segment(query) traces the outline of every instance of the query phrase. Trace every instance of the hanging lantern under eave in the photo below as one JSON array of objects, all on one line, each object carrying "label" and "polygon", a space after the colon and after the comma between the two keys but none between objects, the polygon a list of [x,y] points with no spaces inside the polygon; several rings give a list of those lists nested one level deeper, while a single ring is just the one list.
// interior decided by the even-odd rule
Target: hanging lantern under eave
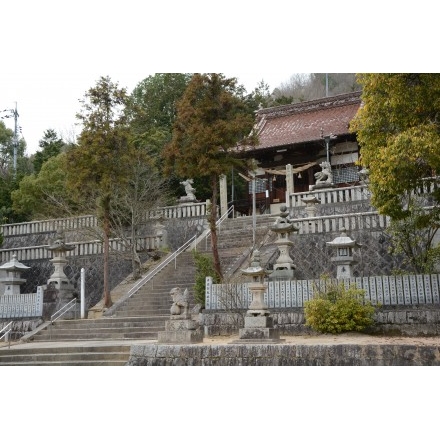
[{"label": "hanging lantern under eave", "polygon": [[336,256],[331,258],[331,261],[335,262],[337,266],[337,279],[346,278],[353,278],[352,269],[352,265],[357,262],[353,255],[353,250],[362,246],[348,236],[347,236],[345,228],[341,228],[341,235],[337,237],[331,242],[326,242],[326,246],[332,247],[336,249]]}]

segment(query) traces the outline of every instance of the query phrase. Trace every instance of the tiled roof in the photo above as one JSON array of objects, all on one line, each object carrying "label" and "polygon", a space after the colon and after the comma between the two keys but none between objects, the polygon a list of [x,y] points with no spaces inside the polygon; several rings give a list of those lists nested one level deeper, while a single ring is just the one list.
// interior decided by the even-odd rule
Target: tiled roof
[{"label": "tiled roof", "polygon": [[247,149],[259,150],[268,148],[320,140],[324,136],[349,134],[348,124],[355,115],[361,104],[360,91],[322,99],[264,109],[257,111],[257,120],[255,128],[258,133],[259,145]]}]

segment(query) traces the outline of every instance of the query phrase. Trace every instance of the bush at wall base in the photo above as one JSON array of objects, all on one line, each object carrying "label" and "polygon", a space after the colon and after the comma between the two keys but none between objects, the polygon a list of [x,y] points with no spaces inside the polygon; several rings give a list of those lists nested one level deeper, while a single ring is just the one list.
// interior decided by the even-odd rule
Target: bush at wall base
[{"label": "bush at wall base", "polygon": [[304,304],[304,310],[306,325],[321,333],[340,333],[352,331],[361,331],[375,323],[373,317],[375,310],[374,306],[369,302],[365,302],[365,292],[352,284],[349,288],[345,288],[344,284],[339,283],[330,285],[325,292],[315,290],[313,298]]}]

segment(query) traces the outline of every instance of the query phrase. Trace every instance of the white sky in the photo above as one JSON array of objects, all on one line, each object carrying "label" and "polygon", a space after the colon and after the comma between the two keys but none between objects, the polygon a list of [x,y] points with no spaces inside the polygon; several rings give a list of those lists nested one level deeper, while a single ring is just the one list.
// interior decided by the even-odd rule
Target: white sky
[{"label": "white sky", "polygon": [[[0,110],[13,108],[17,104],[22,135],[27,143],[27,154],[35,153],[45,130],[52,128],[68,139],[78,132],[75,115],[80,108],[78,100],[102,76],[109,75],[113,81],[131,91],[136,84],[151,74],[163,72],[221,72],[234,77],[250,91],[263,79],[273,89],[298,72],[335,72],[390,71],[390,62],[407,70],[408,59],[414,67],[429,56],[429,45],[436,42],[434,14],[421,14],[423,25],[416,33],[406,32],[417,26],[418,12],[399,5],[399,11],[390,8],[391,22],[382,3],[380,15],[375,8],[357,15],[349,1],[315,2],[309,6],[300,6],[277,0],[271,2],[255,0],[251,3],[227,0],[213,6],[203,0],[161,0],[160,5],[130,0],[123,1],[17,0],[2,3],[0,11],[2,43],[0,54]],[[387,40],[377,31],[386,25]],[[13,119],[4,119],[5,125],[14,128]],[[403,35],[396,34],[394,27],[402,27]],[[367,30],[374,19],[374,34]],[[416,39],[425,38],[422,47]]]}]

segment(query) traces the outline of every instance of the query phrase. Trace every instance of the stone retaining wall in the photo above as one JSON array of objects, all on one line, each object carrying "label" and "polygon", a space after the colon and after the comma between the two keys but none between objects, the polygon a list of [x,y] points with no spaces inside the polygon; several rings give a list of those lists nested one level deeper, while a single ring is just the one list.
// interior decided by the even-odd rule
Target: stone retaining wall
[{"label": "stone retaining wall", "polygon": [[[374,314],[375,325],[364,332],[377,335],[426,336],[440,336],[440,305],[415,305],[413,306],[392,306],[382,307]],[[244,324],[245,310],[238,313],[218,312],[204,310],[199,316],[199,322],[204,328],[205,336],[223,336],[235,334]],[[318,334],[305,324],[303,308],[292,308],[281,310],[270,310],[274,327],[280,330],[280,335],[314,335]]]},{"label": "stone retaining wall", "polygon": [[281,344],[260,344],[246,345],[242,344],[218,345],[163,345],[153,344],[132,346],[128,363],[129,366],[436,366],[440,365],[440,351],[438,346],[432,345],[423,346],[409,345],[381,345],[377,344],[363,345],[346,344],[334,345],[290,345]]}]

